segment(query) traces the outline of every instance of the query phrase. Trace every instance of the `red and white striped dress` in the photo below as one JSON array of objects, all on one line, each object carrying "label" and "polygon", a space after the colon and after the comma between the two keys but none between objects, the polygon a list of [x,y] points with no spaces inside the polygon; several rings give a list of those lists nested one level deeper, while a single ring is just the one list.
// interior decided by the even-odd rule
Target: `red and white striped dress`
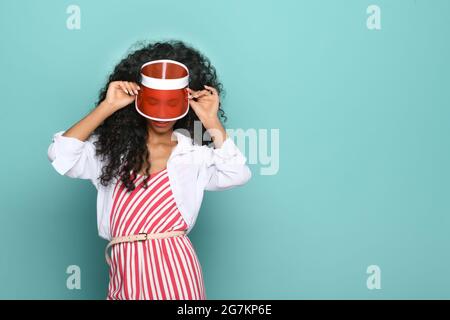
[{"label": "red and white striped dress", "polygon": [[[202,270],[193,246],[188,237],[184,235],[162,239],[153,239],[128,243],[121,243],[111,246],[111,265],[109,273],[110,277],[107,300],[123,299],[172,300],[202,300],[206,299]],[[115,237],[141,233],[156,233],[179,230],[187,230],[188,226],[178,209],[174,200],[166,168],[150,175],[146,190],[143,182],[145,176],[139,174],[135,176],[135,190],[128,192],[123,184],[119,179],[113,194],[114,201],[110,218],[111,235]]]}]

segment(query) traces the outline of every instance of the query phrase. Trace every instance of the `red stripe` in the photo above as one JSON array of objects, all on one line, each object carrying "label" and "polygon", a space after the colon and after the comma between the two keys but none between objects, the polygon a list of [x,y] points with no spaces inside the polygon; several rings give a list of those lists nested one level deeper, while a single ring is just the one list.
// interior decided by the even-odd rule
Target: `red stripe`
[{"label": "red stripe", "polygon": [[[186,285],[186,290],[188,294],[187,300],[192,300],[192,295],[191,293],[192,289],[185,271],[183,263],[183,260],[181,259],[181,255],[176,246],[172,243],[171,244],[172,248],[173,247],[174,252],[176,252],[175,257],[177,260],[181,270],[182,275],[184,282]],[[170,239],[170,242],[174,241],[174,239]]]},{"label": "red stripe", "polygon": [[[158,284],[161,290],[162,294],[162,299],[165,300],[166,300],[166,293],[164,288],[165,288],[163,281],[166,282],[166,279],[163,279],[162,272],[161,268],[163,268],[163,266],[160,267],[160,263],[163,264],[160,261],[160,258],[158,254],[155,254],[154,256],[156,269],[158,270],[157,275],[156,274],[157,278]],[[153,251],[156,253],[157,253],[156,244],[155,246],[155,241],[151,241],[150,245],[153,247]]]},{"label": "red stripe", "polygon": [[133,243],[135,249],[135,253],[134,258],[135,266],[136,270],[135,271],[136,291],[136,299],[138,300],[142,299],[140,298],[141,290],[141,279],[139,275],[140,275],[140,261],[138,253],[138,247],[139,243],[137,242],[135,243]]}]

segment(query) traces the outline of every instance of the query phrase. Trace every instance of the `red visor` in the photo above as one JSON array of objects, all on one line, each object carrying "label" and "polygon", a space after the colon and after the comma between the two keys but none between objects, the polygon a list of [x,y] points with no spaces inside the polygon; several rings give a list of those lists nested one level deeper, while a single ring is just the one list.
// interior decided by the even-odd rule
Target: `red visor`
[{"label": "red visor", "polygon": [[150,119],[158,121],[170,121],[179,119],[185,116],[189,109],[189,105],[187,88],[189,83],[189,70],[185,65],[177,61],[166,59],[156,60],[145,63],[141,68],[141,89],[136,97],[135,102],[136,110],[143,116]]}]

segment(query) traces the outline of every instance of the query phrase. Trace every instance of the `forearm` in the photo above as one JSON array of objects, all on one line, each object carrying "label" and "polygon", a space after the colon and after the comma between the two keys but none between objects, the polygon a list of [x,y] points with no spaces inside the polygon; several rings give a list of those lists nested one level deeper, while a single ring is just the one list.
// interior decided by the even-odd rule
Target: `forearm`
[{"label": "forearm", "polygon": [[76,138],[82,141],[86,141],[93,131],[107,118],[114,112],[113,108],[110,105],[103,101],[87,115],[67,130],[64,132],[63,136]]},{"label": "forearm", "polygon": [[214,117],[214,118],[207,120],[203,121],[203,125],[207,130],[211,137],[213,141],[215,148],[220,148],[227,137],[226,131],[225,130],[218,117]]}]

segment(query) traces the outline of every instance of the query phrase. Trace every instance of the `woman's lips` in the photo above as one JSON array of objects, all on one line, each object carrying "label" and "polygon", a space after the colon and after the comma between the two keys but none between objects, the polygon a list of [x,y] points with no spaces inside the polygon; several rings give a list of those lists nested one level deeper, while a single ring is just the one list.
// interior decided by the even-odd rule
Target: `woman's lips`
[{"label": "woman's lips", "polygon": [[153,121],[153,124],[158,127],[166,127],[169,123],[170,122],[160,121]]}]

